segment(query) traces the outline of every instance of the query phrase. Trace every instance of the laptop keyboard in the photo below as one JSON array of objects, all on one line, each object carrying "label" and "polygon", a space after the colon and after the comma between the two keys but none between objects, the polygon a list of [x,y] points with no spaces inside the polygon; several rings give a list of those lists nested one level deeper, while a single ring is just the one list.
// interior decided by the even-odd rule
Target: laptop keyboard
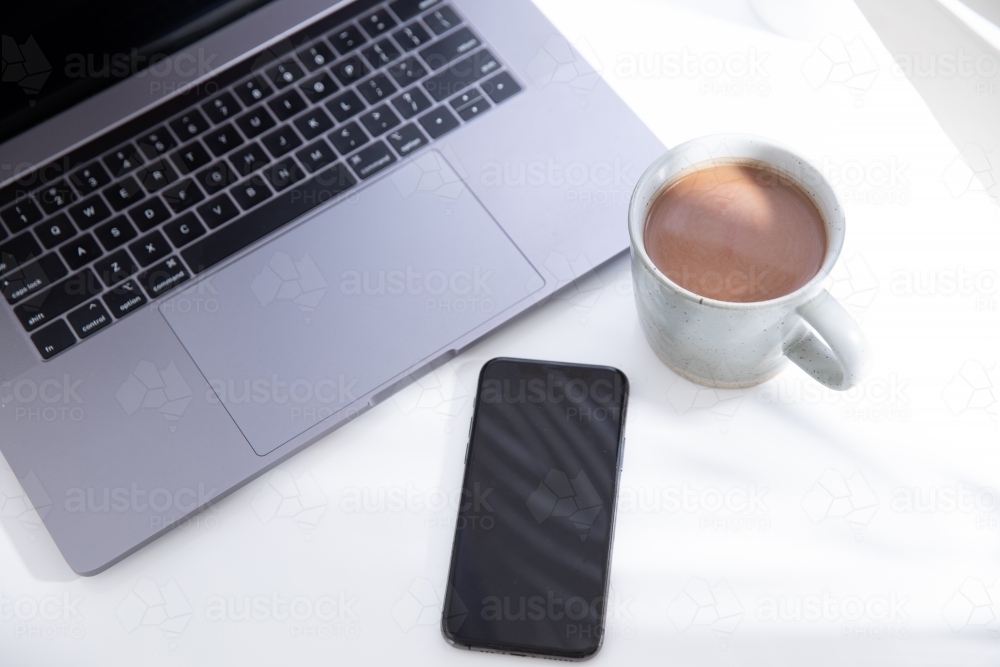
[{"label": "laptop keyboard", "polygon": [[470,24],[443,0],[396,0],[387,3],[361,2],[322,19],[272,48],[248,58],[194,88],[0,190],[0,290],[45,360],[105,328],[321,204],[341,194],[516,94],[522,89]]}]

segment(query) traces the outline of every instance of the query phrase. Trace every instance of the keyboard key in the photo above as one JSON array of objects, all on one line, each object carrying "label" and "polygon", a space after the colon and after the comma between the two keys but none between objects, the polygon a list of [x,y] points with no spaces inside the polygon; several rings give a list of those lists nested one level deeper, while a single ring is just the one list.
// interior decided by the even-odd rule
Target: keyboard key
[{"label": "keyboard key", "polygon": [[302,69],[293,61],[289,60],[278,64],[268,69],[266,73],[270,82],[271,82],[279,89],[283,88],[301,79],[304,75]]},{"label": "keyboard key", "polygon": [[366,179],[397,161],[394,155],[383,142],[378,141],[355,154],[349,158],[348,162],[352,168],[362,179]]},{"label": "keyboard key", "polygon": [[435,34],[440,35],[446,32],[462,22],[461,20],[450,6],[446,5],[423,17],[425,22]]},{"label": "keyboard key", "polygon": [[273,157],[279,157],[296,148],[302,144],[302,141],[290,126],[284,126],[263,137],[261,141]]},{"label": "keyboard key", "polygon": [[362,54],[371,66],[375,69],[382,67],[390,63],[401,55],[399,49],[388,39],[383,39],[362,50]]},{"label": "keyboard key", "polygon": [[15,234],[40,220],[44,216],[32,200],[26,199],[12,205],[3,211],[0,215],[12,233]]},{"label": "keyboard key", "polygon": [[387,136],[388,141],[399,154],[403,157],[428,143],[426,138],[414,124],[408,124],[400,128],[389,133]]},{"label": "keyboard key", "polygon": [[94,267],[99,277],[106,286],[110,287],[118,283],[132,275],[138,271],[138,267],[125,250],[122,249],[109,256],[102,259],[96,263]]},{"label": "keyboard key", "polygon": [[162,156],[177,145],[167,129],[161,126],[152,131],[145,134],[137,140],[140,149],[148,159],[152,160]]},{"label": "keyboard key", "polygon": [[335,197],[356,183],[356,179],[340,164],[336,164],[328,169],[286,191],[214,233],[192,244],[180,254],[195,273],[199,273],[216,264],[302,215],[318,205]]},{"label": "keyboard key", "polygon": [[123,146],[104,158],[104,162],[111,174],[111,178],[117,178],[139,167],[144,161],[135,147],[130,144]]},{"label": "keyboard key", "polygon": [[385,74],[379,73],[360,84],[358,88],[370,104],[377,104],[382,101],[397,90]]},{"label": "keyboard key", "polygon": [[74,311],[67,315],[67,320],[79,339],[83,339],[110,324],[112,320],[100,301],[95,300]]},{"label": "keyboard key", "polygon": [[420,123],[431,137],[435,139],[452,130],[459,126],[458,120],[446,107],[442,106],[436,108],[418,119]]},{"label": "keyboard key", "polygon": [[198,202],[204,199],[204,196],[195,184],[193,180],[188,179],[163,191],[163,197],[166,202],[175,213],[179,213]]},{"label": "keyboard key", "polygon": [[51,214],[64,207],[76,200],[77,196],[65,180],[60,180],[46,187],[36,195],[42,209],[47,213]]},{"label": "keyboard key", "polygon": [[389,73],[402,88],[415,83],[428,73],[420,62],[418,58],[410,56],[387,68]]},{"label": "keyboard key", "polygon": [[205,229],[193,213],[187,213],[164,226],[164,230],[167,236],[176,248],[180,248],[197,238],[205,234]]},{"label": "keyboard key", "polygon": [[129,249],[141,266],[145,267],[162,258],[169,254],[171,249],[163,235],[158,231],[154,231],[129,245]]},{"label": "keyboard key", "polygon": [[209,129],[209,125],[207,121],[201,113],[195,109],[191,109],[179,118],[170,123],[171,128],[182,141],[186,141]]},{"label": "keyboard key", "polygon": [[415,16],[426,9],[438,3],[441,0],[396,0],[388,5],[392,10],[401,20],[405,21]]},{"label": "keyboard key", "polygon": [[322,42],[318,42],[297,52],[298,57],[310,71],[314,71],[323,67],[333,61],[334,56],[330,48]]},{"label": "keyboard key", "polygon": [[144,232],[150,230],[171,217],[171,213],[160,199],[156,198],[152,198],[128,210],[128,215],[140,230]]},{"label": "keyboard key", "polygon": [[520,91],[521,87],[508,72],[501,72],[501,73],[482,83],[481,86],[483,90],[494,102],[498,104]]},{"label": "keyboard key", "polygon": [[394,107],[398,110],[403,117],[408,119],[430,108],[434,105],[419,88],[414,88],[394,98],[392,102]]},{"label": "keyboard key", "polygon": [[461,94],[450,101],[450,105],[454,108],[462,119],[468,121],[490,108],[491,106],[476,88],[474,88]]},{"label": "keyboard key", "polygon": [[215,156],[221,156],[245,143],[242,137],[231,124],[226,124],[205,135],[204,141]]},{"label": "keyboard key", "polygon": [[271,87],[262,76],[256,76],[236,87],[236,91],[245,106],[251,106],[267,97],[274,92]]},{"label": "keyboard key", "polygon": [[448,67],[439,74],[425,81],[422,85],[435,100],[440,101],[456,93],[485,76],[492,73],[500,68],[500,64],[488,50],[484,49],[463,60],[457,62]]},{"label": "keyboard key", "polygon": [[42,249],[30,233],[25,233],[10,240],[0,245],[0,274],[6,273],[42,254]]},{"label": "keyboard key", "polygon": [[356,148],[361,146],[368,142],[368,138],[357,124],[352,122],[341,127],[328,135],[328,137],[338,151],[343,155],[350,153]]},{"label": "keyboard key", "polygon": [[73,226],[68,217],[64,214],[59,214],[36,227],[35,232],[42,244],[48,249],[50,249],[61,243],[70,239],[76,234],[76,230]]},{"label": "keyboard key", "polygon": [[344,122],[358,113],[364,108],[364,104],[358,96],[352,91],[347,91],[330,101],[326,106],[339,122]]},{"label": "keyboard key", "polygon": [[98,239],[106,250],[110,251],[135,238],[137,234],[133,226],[123,217],[118,217],[96,228],[94,232]]},{"label": "keyboard key", "polygon": [[120,211],[129,206],[138,202],[145,196],[138,182],[132,176],[127,178],[104,190],[105,197],[116,211]]},{"label": "keyboard key", "polygon": [[76,340],[65,322],[61,321],[57,321],[45,329],[31,336],[32,340],[42,357],[46,360],[50,359],[61,352],[75,344]]},{"label": "keyboard key", "polygon": [[68,271],[56,254],[50,253],[34,262],[22,264],[15,271],[8,273],[6,277],[0,280],[0,289],[9,303],[13,304],[40,291],[55,281],[67,275]]},{"label": "keyboard key", "polygon": [[108,308],[117,320],[139,308],[147,303],[147,299],[140,289],[135,281],[130,280],[104,295],[103,299]]},{"label": "keyboard key", "polygon": [[300,88],[310,102],[317,103],[339,89],[329,75],[324,72],[301,84]]},{"label": "keyboard key", "polygon": [[77,190],[86,195],[109,183],[111,179],[99,162],[94,162],[74,172],[69,179],[77,189]]},{"label": "keyboard key", "polygon": [[275,126],[275,121],[264,107],[257,107],[237,119],[236,123],[248,138],[252,138]]},{"label": "keyboard key", "polygon": [[398,43],[406,50],[409,51],[420,47],[430,42],[431,37],[425,29],[418,23],[414,22],[393,34]]},{"label": "keyboard key", "polygon": [[348,86],[359,80],[369,73],[370,70],[360,55],[352,55],[336,63],[332,68],[334,74],[341,84]]},{"label": "keyboard key", "polygon": [[76,307],[101,293],[103,287],[91,270],[87,269],[51,286],[50,288],[17,306],[14,311],[24,328],[28,331],[37,329],[57,318],[64,313]]},{"label": "keyboard key", "polygon": [[138,276],[138,281],[144,288],[151,298],[156,298],[177,286],[187,281],[190,277],[187,271],[176,257],[171,257]]},{"label": "keyboard key", "polygon": [[233,202],[224,192],[198,207],[197,211],[208,226],[213,229],[219,226],[238,215],[238,210]]},{"label": "keyboard key", "polygon": [[364,30],[373,38],[385,32],[398,24],[385,10],[378,10],[363,18],[359,21]]},{"label": "keyboard key", "polygon": [[468,27],[463,27],[420,51],[421,58],[434,70],[439,69],[456,59],[472,52],[482,44],[479,39]]},{"label": "keyboard key", "polygon": [[297,119],[294,123],[299,132],[306,140],[310,140],[332,128],[333,124],[328,115],[320,108],[314,108],[302,116]]},{"label": "keyboard key", "polygon": [[150,163],[136,172],[136,177],[142,184],[148,192],[153,193],[159,190],[177,180],[177,174],[165,159],[161,159],[154,162]]},{"label": "keyboard key", "polygon": [[305,177],[301,170],[295,162],[289,159],[286,159],[275,163],[267,167],[263,172],[263,174],[275,191],[280,191],[301,180]]},{"label": "keyboard key", "polygon": [[240,110],[240,105],[230,93],[224,92],[212,100],[204,104],[202,108],[212,121],[217,124],[223,123],[228,120]]},{"label": "keyboard key", "polygon": [[333,150],[321,138],[297,153],[296,156],[309,172],[315,172],[325,166],[335,161],[336,156]]},{"label": "keyboard key", "polygon": [[239,185],[235,186],[230,192],[239,204],[245,210],[251,208],[271,196],[271,192],[260,176],[254,176]]},{"label": "keyboard key", "polygon": [[373,137],[381,134],[396,126],[400,123],[400,119],[391,110],[388,105],[382,105],[361,115],[360,119],[369,132]]},{"label": "keyboard key", "polygon": [[286,92],[271,100],[268,104],[275,116],[280,120],[286,120],[306,108],[307,104],[303,98],[295,89]]},{"label": "keyboard key", "polygon": [[173,154],[173,161],[182,174],[187,174],[193,172],[211,161],[211,158],[206,150],[199,142],[195,141],[182,148]]},{"label": "keyboard key", "polygon": [[328,37],[330,41],[339,53],[343,55],[365,42],[365,38],[357,28],[351,24],[342,28]]},{"label": "keyboard key", "polygon": [[95,195],[73,206],[69,210],[71,215],[80,229],[87,229],[97,223],[110,217],[111,213],[107,206],[99,195]]},{"label": "keyboard key", "polygon": [[76,270],[101,256],[103,253],[100,247],[91,235],[87,234],[74,240],[60,248],[60,253],[69,266],[71,270]]},{"label": "keyboard key", "polygon": [[262,148],[257,143],[251,143],[230,155],[229,159],[236,173],[242,176],[246,176],[267,164],[270,160]]},{"label": "keyboard key", "polygon": [[238,182],[239,177],[225,162],[219,162],[204,170],[196,175],[196,179],[208,195],[214,194]]}]

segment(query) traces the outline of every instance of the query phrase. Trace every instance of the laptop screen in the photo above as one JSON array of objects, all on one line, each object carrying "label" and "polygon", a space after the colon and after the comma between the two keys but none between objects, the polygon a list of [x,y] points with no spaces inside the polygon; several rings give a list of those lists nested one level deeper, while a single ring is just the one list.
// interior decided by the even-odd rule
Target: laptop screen
[{"label": "laptop screen", "polygon": [[[261,0],[18,0],[5,2],[2,24],[2,76],[0,80],[0,143],[5,140],[51,117],[120,80],[150,67],[156,73],[157,61],[270,1]],[[196,68],[199,63],[190,63],[190,70]]]}]

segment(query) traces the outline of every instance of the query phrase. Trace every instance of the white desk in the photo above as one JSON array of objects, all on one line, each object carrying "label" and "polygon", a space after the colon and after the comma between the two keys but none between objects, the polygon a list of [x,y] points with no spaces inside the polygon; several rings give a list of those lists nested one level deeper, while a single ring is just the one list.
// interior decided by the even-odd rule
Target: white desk
[{"label": "white desk", "polygon": [[[17,519],[16,497],[6,498],[0,543],[0,665],[153,665],[526,664],[523,659],[458,651],[441,640],[438,623],[454,520],[474,379],[484,359],[505,355],[612,364],[627,372],[633,388],[612,575],[613,597],[607,639],[594,665],[1000,665],[1000,475],[1000,442],[997,429],[999,212],[905,78],[894,74],[889,56],[851,3],[844,2],[841,25],[819,45],[778,37],[740,16],[727,22],[664,0],[539,0],[543,9],[667,145],[717,131],[748,131],[783,140],[813,158],[836,184],[848,211],[848,239],[832,290],[859,317],[878,354],[874,375],[861,388],[843,395],[824,391],[794,368],[759,389],[721,392],[695,387],[668,371],[649,350],[636,323],[627,261],[621,259],[577,281],[558,298],[354,421],[268,475],[96,578],[80,579],[68,574],[45,533]],[[550,267],[572,276],[576,257]],[[250,601],[254,619],[231,618]],[[757,64],[746,75],[738,68],[747,58]],[[0,489],[15,496],[8,478]],[[666,64],[679,57],[679,73]]]}]

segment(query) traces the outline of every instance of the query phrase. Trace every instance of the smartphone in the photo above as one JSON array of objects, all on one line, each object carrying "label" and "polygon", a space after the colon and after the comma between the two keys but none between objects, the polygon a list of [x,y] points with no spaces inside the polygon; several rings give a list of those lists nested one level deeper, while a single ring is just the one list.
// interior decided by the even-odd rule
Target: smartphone
[{"label": "smartphone", "polygon": [[444,638],[459,648],[583,661],[593,656],[602,645],[628,389],[627,377],[616,368],[503,358],[488,361],[481,371],[469,437],[463,485],[442,620]]}]

